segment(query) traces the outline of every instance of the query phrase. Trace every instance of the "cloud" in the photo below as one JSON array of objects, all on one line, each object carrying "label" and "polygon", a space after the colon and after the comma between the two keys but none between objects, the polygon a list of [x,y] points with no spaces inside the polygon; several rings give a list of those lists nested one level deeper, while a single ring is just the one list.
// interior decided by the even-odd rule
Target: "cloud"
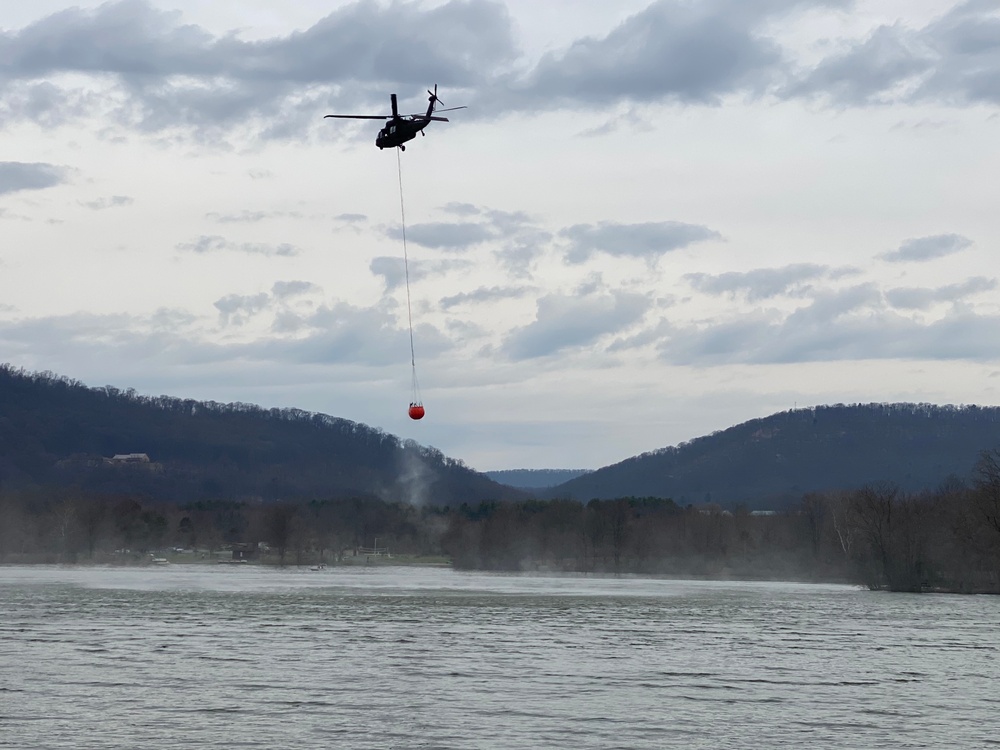
[{"label": "cloud", "polygon": [[350,224],[357,224],[367,221],[367,215],[356,213],[342,213],[334,217],[334,220]]},{"label": "cloud", "polygon": [[272,287],[272,295],[278,299],[285,299],[321,291],[319,287],[311,282],[299,281],[276,281]]},{"label": "cloud", "polygon": [[972,245],[972,240],[957,234],[943,234],[905,240],[897,250],[881,254],[878,257],[889,262],[917,262],[930,260],[960,252]]},{"label": "cloud", "polygon": [[915,98],[927,98],[939,100],[994,104],[1000,103],[1000,17],[996,0],[968,0],[957,5],[939,20],[923,31],[937,55],[936,65],[916,93]]},{"label": "cloud", "polygon": [[927,310],[936,303],[945,302],[954,303],[959,302],[970,296],[983,292],[995,290],[998,285],[997,280],[984,277],[973,277],[961,283],[952,284],[935,288],[897,288],[889,290],[885,293],[886,298],[890,305],[898,309]]},{"label": "cloud", "polygon": [[0,162],[0,195],[27,190],[38,190],[56,186],[66,182],[68,172],[66,168],[50,164],[40,163]]},{"label": "cloud", "polygon": [[[492,240],[510,238],[536,230],[531,224],[531,217],[525,212],[511,212],[474,206],[470,204],[449,203],[442,207],[441,211],[469,219],[475,216],[475,220],[415,224],[406,228],[406,241],[425,247],[450,252],[464,252],[479,244]],[[402,231],[397,225],[383,229],[386,236],[398,241],[402,239]]]},{"label": "cloud", "polygon": [[932,64],[930,52],[898,26],[879,28],[866,40],[853,46],[849,51],[825,59],[813,70],[786,90],[788,96],[803,96],[823,95],[840,104],[864,105],[889,95],[902,83],[927,71]]},{"label": "cloud", "polygon": [[[65,363],[77,372],[99,362],[103,372],[115,367],[123,371],[165,372],[169,368],[183,367],[186,373],[197,369],[200,378],[211,378],[219,367],[234,367],[244,372],[248,362],[266,363],[285,368],[299,364],[359,367],[402,366],[409,361],[409,335],[406,327],[388,307],[356,307],[339,301],[304,317],[294,336],[270,334],[239,343],[216,343],[204,321],[179,311],[159,311],[151,316],[78,314],[0,321],[0,344],[12,360],[33,368],[38,363]],[[448,336],[425,322],[413,330],[423,356],[431,358],[454,346]],[[257,310],[265,295],[245,297],[241,302],[236,295],[221,305],[238,315],[247,310]]]},{"label": "cloud", "polygon": [[277,245],[262,243],[238,243],[217,235],[202,235],[189,242],[176,245],[178,250],[200,254],[234,251],[249,254],[271,257],[291,257],[299,254],[301,250],[295,246],[287,243],[282,243]]},{"label": "cloud", "polygon": [[80,201],[80,205],[93,210],[104,210],[110,208],[132,205],[135,201],[131,198],[126,196],[113,196],[109,198],[101,198],[87,202]]},{"label": "cloud", "polygon": [[[393,311],[385,307],[358,307],[341,302],[321,308],[311,315],[301,319],[308,329],[308,335],[293,338],[271,337],[234,349],[245,358],[300,364],[359,364],[373,366],[394,365],[409,359],[409,336],[404,321],[399,321]],[[419,342],[422,356],[434,356],[452,347],[450,339],[434,326],[424,323],[415,327],[414,336]]]},{"label": "cloud", "polygon": [[551,241],[552,237],[548,232],[538,231],[533,233],[528,233],[503,243],[501,248],[493,252],[494,259],[514,278],[531,278],[531,266],[543,253],[547,244]]},{"label": "cloud", "polygon": [[576,349],[593,343],[602,336],[619,331],[639,320],[649,308],[650,300],[645,296],[620,292],[579,295],[550,294],[538,299],[535,320],[526,326],[512,330],[503,341],[502,352],[512,360],[523,360],[548,356],[569,349]]},{"label": "cloud", "polygon": [[[465,252],[473,246],[493,238],[495,233],[489,226],[480,223],[463,222],[459,223],[428,223],[418,224],[408,227],[406,231],[406,241],[429,248],[453,252]],[[403,236],[400,227],[391,227],[386,230],[386,235],[395,240],[401,240]]]},{"label": "cloud", "polygon": [[523,278],[530,276],[530,266],[543,252],[546,246],[552,239],[551,233],[536,226],[531,216],[523,211],[505,211],[463,203],[452,203],[444,205],[441,210],[447,213],[464,217],[478,217],[478,222],[465,222],[481,228],[477,231],[486,238],[494,241],[494,249],[492,253],[497,262],[513,276]]},{"label": "cloud", "polygon": [[35,362],[64,361],[78,368],[97,362],[137,363],[142,361],[170,359],[180,347],[191,346],[194,336],[193,317],[187,312],[175,310],[158,310],[153,315],[141,316],[124,314],[102,315],[87,313],[38,317],[23,317],[9,321],[0,321],[0,344],[11,360],[32,368]]},{"label": "cloud", "polygon": [[145,0],[120,0],[89,9],[71,8],[49,15],[22,29],[0,33],[0,116],[7,120],[28,120],[48,124],[54,119],[80,119],[98,111],[114,122],[150,133],[181,127],[209,141],[227,130],[253,130],[262,138],[295,138],[316,123],[316,110],[332,105],[385,108],[383,95],[366,98],[357,92],[382,90],[390,82],[422,91],[429,81],[448,86],[474,87],[480,84],[486,71],[511,62],[516,54],[510,17],[502,4],[485,0],[452,0],[432,8],[408,3],[386,4],[365,0],[339,8],[307,29],[276,37],[245,42],[236,32],[216,36],[202,27],[184,22],[180,12],[158,10]]},{"label": "cloud", "polygon": [[863,40],[848,42],[846,49],[825,59],[813,69],[804,72],[782,92],[786,96],[821,96],[838,105],[856,106],[874,103],[930,101],[945,104],[969,105],[979,103],[1000,104],[1000,21],[995,0],[966,0],[955,5],[942,16],[921,28],[914,28],[901,22],[880,27]]},{"label": "cloud", "polygon": [[253,211],[246,210],[236,213],[223,214],[215,212],[206,214],[206,218],[211,219],[219,223],[256,223],[273,218],[302,218],[302,214],[298,212],[278,211]]},{"label": "cloud", "polygon": [[606,105],[626,101],[651,102],[716,103],[725,95],[744,90],[763,91],[780,67],[781,53],[776,44],[754,31],[771,10],[794,3],[747,3],[736,0],[710,0],[696,4],[660,0],[626,20],[604,37],[579,39],[563,51],[546,55],[524,79],[507,84],[525,106],[535,106],[539,100],[565,105]]},{"label": "cloud", "polygon": [[282,307],[276,312],[274,330],[289,332],[297,330],[308,324],[307,320],[286,307],[290,301],[297,297],[321,291],[317,285],[303,281],[277,281],[272,286],[271,293],[262,292],[254,295],[230,294],[216,301],[213,305],[220,311],[220,319],[224,325],[243,325],[256,314],[277,306]]},{"label": "cloud", "polygon": [[532,290],[528,287],[504,287],[494,286],[492,287],[480,287],[470,292],[465,292],[445,297],[440,300],[441,307],[447,309],[464,304],[482,304],[507,299],[520,299]]},{"label": "cloud", "polygon": [[676,365],[713,366],[727,364],[781,364],[805,362],[905,359],[994,361],[1000,358],[993,343],[1000,334],[1000,315],[979,315],[957,308],[941,319],[925,322],[901,315],[886,308],[883,296],[873,284],[864,284],[842,290],[822,293],[808,305],[786,315],[772,310],[744,313],[736,317],[680,326],[661,325],[657,344],[663,360]]},{"label": "cloud", "polygon": [[472,204],[459,202],[451,202],[442,207],[443,212],[465,217],[470,216],[480,215],[484,210]]},{"label": "cloud", "polygon": [[219,311],[221,321],[225,324],[242,325],[254,315],[268,307],[272,298],[266,293],[260,293],[255,295],[248,296],[232,294],[218,300],[213,304]]},{"label": "cloud", "polygon": [[67,8],[24,27],[0,32],[0,119],[7,122],[29,121],[48,128],[90,120],[111,138],[126,130],[213,142],[229,139],[299,139],[322,127],[323,138],[352,137],[355,131],[320,125],[317,111],[384,112],[387,90],[400,90],[404,111],[425,107],[410,100],[432,82],[478,96],[483,106],[468,110],[469,117],[488,116],[501,106],[505,111],[636,107],[587,132],[593,135],[624,125],[644,125],[643,104],[715,105],[731,96],[823,97],[838,105],[860,106],[874,101],[930,101],[963,104],[1000,102],[1000,27],[994,0],[966,0],[921,29],[901,23],[881,27],[864,39],[836,40],[843,51],[796,70],[795,50],[781,47],[773,31],[784,15],[818,9],[847,9],[851,0],[656,0],[606,34],[581,38],[534,61],[524,60],[516,42],[516,26],[504,4],[495,0],[452,0],[435,5],[365,0],[345,4],[307,28],[278,36],[247,40],[237,31],[218,34],[186,21],[180,12],[159,10],[148,0],[117,0],[89,9]]},{"label": "cloud", "polygon": [[[409,261],[409,279],[411,283],[433,276],[441,275],[470,268],[473,264],[469,261],[454,259],[443,259],[441,260],[417,261]],[[382,278],[388,292],[402,285],[406,280],[407,267],[403,258],[391,256],[382,256],[372,259],[369,268],[373,274]]]},{"label": "cloud", "polygon": [[756,269],[748,272],[729,272],[716,275],[701,273],[688,274],[684,277],[696,290],[710,294],[731,294],[744,293],[748,301],[753,302],[786,294],[802,286],[804,282],[815,280],[837,278],[859,272],[851,268],[832,269],[827,266],[803,263],[789,265],[779,268]]},{"label": "cloud", "polygon": [[626,224],[603,222],[596,225],[588,224],[575,225],[561,231],[560,236],[570,241],[571,245],[566,255],[567,262],[582,263],[595,253],[600,252],[618,257],[638,257],[654,261],[664,254],[698,242],[722,239],[719,233],[704,226],[688,224],[672,221]]}]

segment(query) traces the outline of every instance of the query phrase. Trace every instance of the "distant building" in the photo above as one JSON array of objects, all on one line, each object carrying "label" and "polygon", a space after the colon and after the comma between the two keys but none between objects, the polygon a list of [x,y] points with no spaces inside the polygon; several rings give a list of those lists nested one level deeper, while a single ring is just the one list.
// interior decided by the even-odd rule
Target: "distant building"
[{"label": "distant building", "polygon": [[256,560],[258,557],[258,545],[255,543],[234,543],[232,546],[232,561],[245,561]]},{"label": "distant building", "polygon": [[143,463],[150,463],[150,459],[147,453],[130,453],[128,454],[117,454],[107,461],[111,463],[118,464]]}]

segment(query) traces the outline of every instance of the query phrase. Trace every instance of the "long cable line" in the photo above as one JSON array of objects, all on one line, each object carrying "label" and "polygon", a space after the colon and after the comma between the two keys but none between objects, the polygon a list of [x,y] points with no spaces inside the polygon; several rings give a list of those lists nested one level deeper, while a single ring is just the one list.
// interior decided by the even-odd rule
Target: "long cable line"
[{"label": "long cable line", "polygon": [[401,221],[401,227],[404,262],[404,271],[406,291],[409,337],[411,354],[412,384],[412,395],[410,417],[419,418],[414,415],[413,408],[420,407],[422,417],[423,411],[420,396],[415,363],[415,352],[413,330],[410,282],[408,267],[408,255],[406,235],[405,209],[401,170],[401,161],[400,150],[396,148],[400,199]]}]

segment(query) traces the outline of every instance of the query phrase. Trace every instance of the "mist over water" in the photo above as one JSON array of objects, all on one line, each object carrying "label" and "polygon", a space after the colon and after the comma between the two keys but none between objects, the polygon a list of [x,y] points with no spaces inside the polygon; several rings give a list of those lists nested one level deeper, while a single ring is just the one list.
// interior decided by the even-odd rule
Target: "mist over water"
[{"label": "mist over water", "polygon": [[217,566],[176,566],[159,569],[0,567],[0,747],[5,748],[456,748],[621,748],[820,747],[824,748],[979,747],[994,743],[1000,661],[997,633],[1000,597],[889,595],[843,586],[464,574],[444,569],[391,568],[307,570]]}]

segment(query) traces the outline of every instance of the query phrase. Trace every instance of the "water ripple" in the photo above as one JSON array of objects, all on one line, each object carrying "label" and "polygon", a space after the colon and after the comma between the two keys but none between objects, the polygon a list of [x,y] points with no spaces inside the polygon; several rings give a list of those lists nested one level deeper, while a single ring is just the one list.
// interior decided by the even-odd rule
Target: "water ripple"
[{"label": "water ripple", "polygon": [[194,746],[260,748],[358,747],[464,749],[815,747],[831,748],[972,747],[998,744],[988,730],[1000,700],[992,695],[1000,673],[995,633],[1000,597],[895,597],[842,586],[463,574],[441,569],[331,569],[318,576],[298,570],[179,566],[175,569],[0,568],[0,694],[0,748],[186,749]]}]

